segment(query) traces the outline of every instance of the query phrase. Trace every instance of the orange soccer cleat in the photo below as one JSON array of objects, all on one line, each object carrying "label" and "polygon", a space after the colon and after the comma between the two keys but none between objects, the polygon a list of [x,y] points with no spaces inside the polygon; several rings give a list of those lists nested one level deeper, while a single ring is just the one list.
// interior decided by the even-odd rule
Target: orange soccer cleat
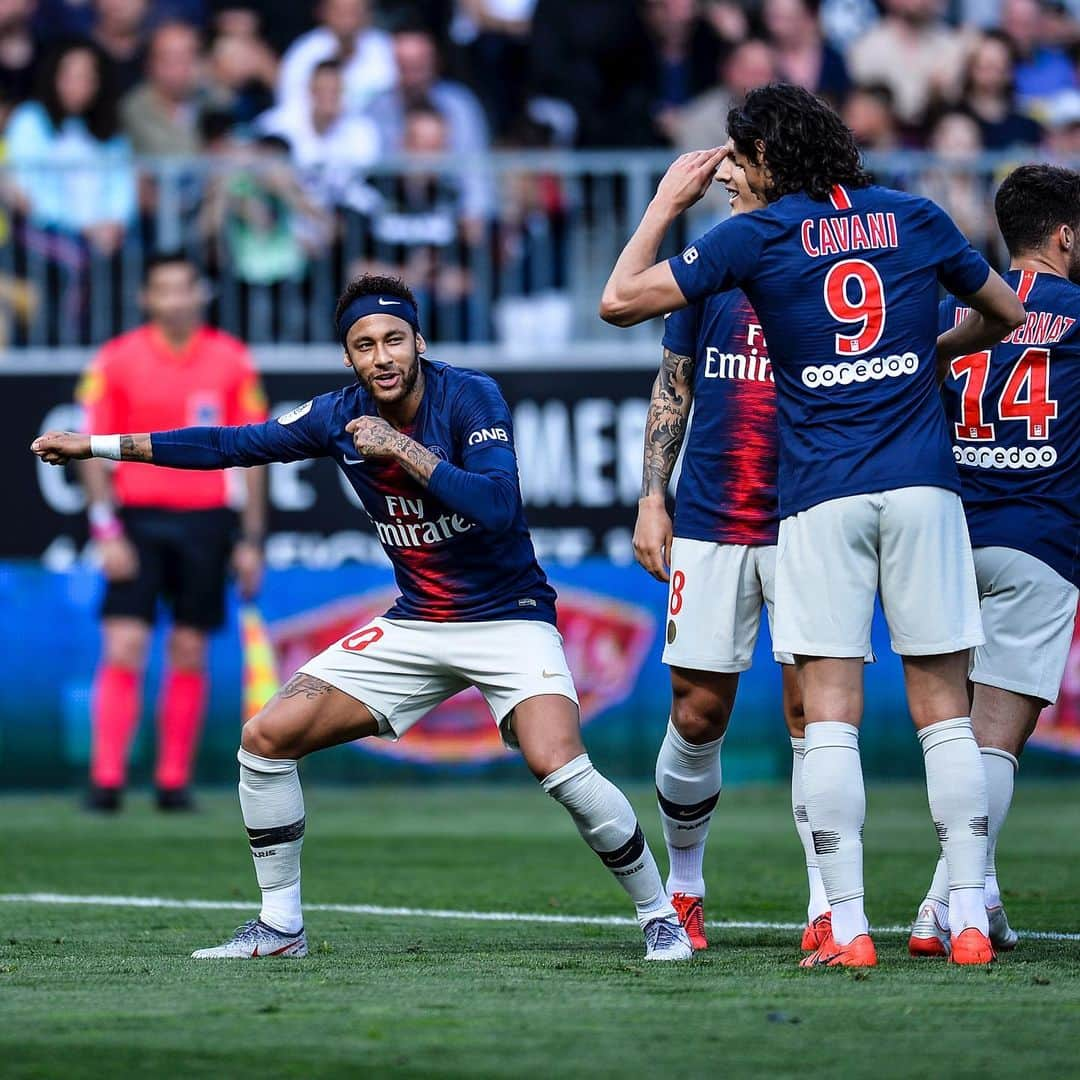
[{"label": "orange soccer cleat", "polygon": [[837,944],[830,933],[826,940],[812,953],[800,960],[800,967],[808,968],[819,966],[872,967],[877,965],[876,949],[869,934],[860,934],[844,945]]},{"label": "orange soccer cleat", "polygon": [[949,930],[939,917],[938,910],[934,904],[927,903],[920,910],[913,926],[908,943],[908,949],[910,956],[918,958],[947,958],[951,948]]},{"label": "orange soccer cleat", "polygon": [[812,952],[819,948],[831,935],[831,912],[827,911],[815,917],[804,929],[801,942],[801,948],[803,952]]},{"label": "orange soccer cleat", "polygon": [[675,892],[671,897],[671,902],[674,907],[680,923],[685,930],[692,946],[695,951],[707,949],[708,945],[704,929],[703,903],[702,898],[681,892]]},{"label": "orange soccer cleat", "polygon": [[951,936],[950,962],[955,964],[970,965],[987,965],[997,958],[988,936],[974,927],[969,927],[959,933]]}]

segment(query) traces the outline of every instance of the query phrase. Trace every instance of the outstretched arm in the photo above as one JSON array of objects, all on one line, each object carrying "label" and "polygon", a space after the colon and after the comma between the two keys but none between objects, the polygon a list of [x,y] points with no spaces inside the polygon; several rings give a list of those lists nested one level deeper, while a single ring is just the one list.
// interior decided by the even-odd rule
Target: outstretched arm
[{"label": "outstretched arm", "polygon": [[672,539],[672,522],[667,510],[666,495],[671,476],[684,438],[691,405],[693,359],[664,348],[661,370],[654,383],[645,429],[643,473],[633,545],[638,563],[658,580],[667,582]]},{"label": "outstretched arm", "polygon": [[1025,321],[1026,313],[1022,303],[1011,287],[992,270],[984,285],[972,295],[960,298],[973,311],[963,322],[940,335],[937,340],[938,377],[941,382],[946,379],[952,359],[993,347]]},{"label": "outstretched arm", "polygon": [[717,168],[728,152],[725,147],[682,154],[667,170],[639,225],[619,256],[605,287],[600,306],[600,316],[604,321],[623,327],[635,325],[648,319],[686,306],[687,300],[666,262],[656,263],[656,256],[667,230],[675,219],[704,195],[712,183]]}]

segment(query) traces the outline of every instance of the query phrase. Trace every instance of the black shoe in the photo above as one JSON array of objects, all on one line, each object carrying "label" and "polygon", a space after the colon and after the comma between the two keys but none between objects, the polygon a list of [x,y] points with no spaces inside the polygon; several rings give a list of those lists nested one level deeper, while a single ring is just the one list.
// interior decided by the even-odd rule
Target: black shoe
[{"label": "black shoe", "polygon": [[166,812],[187,812],[195,810],[195,804],[189,789],[185,787],[179,788],[158,788],[156,792],[157,809]]},{"label": "black shoe", "polygon": [[84,805],[87,810],[96,813],[116,813],[122,808],[123,794],[123,789],[118,787],[104,787],[92,785],[87,792]]}]

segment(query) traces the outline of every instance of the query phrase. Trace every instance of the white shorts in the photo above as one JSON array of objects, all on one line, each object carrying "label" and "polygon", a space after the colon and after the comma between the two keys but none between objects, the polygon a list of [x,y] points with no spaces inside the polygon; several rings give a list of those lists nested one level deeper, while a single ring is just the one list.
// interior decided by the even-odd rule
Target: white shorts
[{"label": "white shorts", "polygon": [[507,723],[516,705],[534,696],[556,694],[579,701],[563,650],[563,639],[555,627],[545,622],[526,620],[443,623],[379,618],[335,643],[303,665],[299,670],[325,682],[362,702],[380,722],[380,737],[397,739],[437,705],[472,685],[484,695],[505,744],[516,749],[517,743]]},{"label": "white shorts", "polygon": [[967,649],[983,643],[978,597],[966,520],[959,496],[942,488],[919,486],[829,500],[781,521],[777,551],[775,648],[795,654],[820,657],[863,657],[869,652],[875,595],[879,591],[894,651],[902,655],[939,655]]},{"label": "white shorts", "polygon": [[1079,590],[1040,559],[1020,551],[1003,547],[984,547],[973,550],[986,643],[973,649],[970,678],[974,682],[1038,698],[1049,703],[1056,702],[1072,643]]},{"label": "white shorts", "polygon": [[[662,659],[665,664],[683,669],[733,673],[750,669],[764,605],[772,627],[776,546],[752,546],[716,543],[676,537],[672,544],[665,644]],[[778,663],[793,663],[792,656],[773,653]]]}]

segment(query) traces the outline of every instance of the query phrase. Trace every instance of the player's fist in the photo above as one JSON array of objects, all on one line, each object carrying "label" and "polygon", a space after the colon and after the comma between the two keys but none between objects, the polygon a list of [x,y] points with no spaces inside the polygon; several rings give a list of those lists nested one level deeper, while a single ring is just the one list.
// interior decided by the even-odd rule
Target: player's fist
[{"label": "player's fist", "polygon": [[363,416],[349,421],[345,430],[352,435],[354,447],[359,456],[389,456],[393,453],[395,442],[400,440],[401,434],[386,421],[377,416]]},{"label": "player's fist", "polygon": [[718,166],[729,154],[728,147],[716,147],[707,150],[693,151],[682,155],[673,162],[658,185],[655,198],[679,214],[702,198],[713,183]]},{"label": "player's fist", "polygon": [[663,582],[668,582],[673,529],[672,522],[662,498],[644,497],[639,501],[638,514],[632,542],[636,561],[656,579]]},{"label": "player's fist", "polygon": [[71,432],[49,431],[35,439],[31,445],[32,452],[49,464],[60,465],[72,460],[82,460],[91,458],[90,436]]}]

